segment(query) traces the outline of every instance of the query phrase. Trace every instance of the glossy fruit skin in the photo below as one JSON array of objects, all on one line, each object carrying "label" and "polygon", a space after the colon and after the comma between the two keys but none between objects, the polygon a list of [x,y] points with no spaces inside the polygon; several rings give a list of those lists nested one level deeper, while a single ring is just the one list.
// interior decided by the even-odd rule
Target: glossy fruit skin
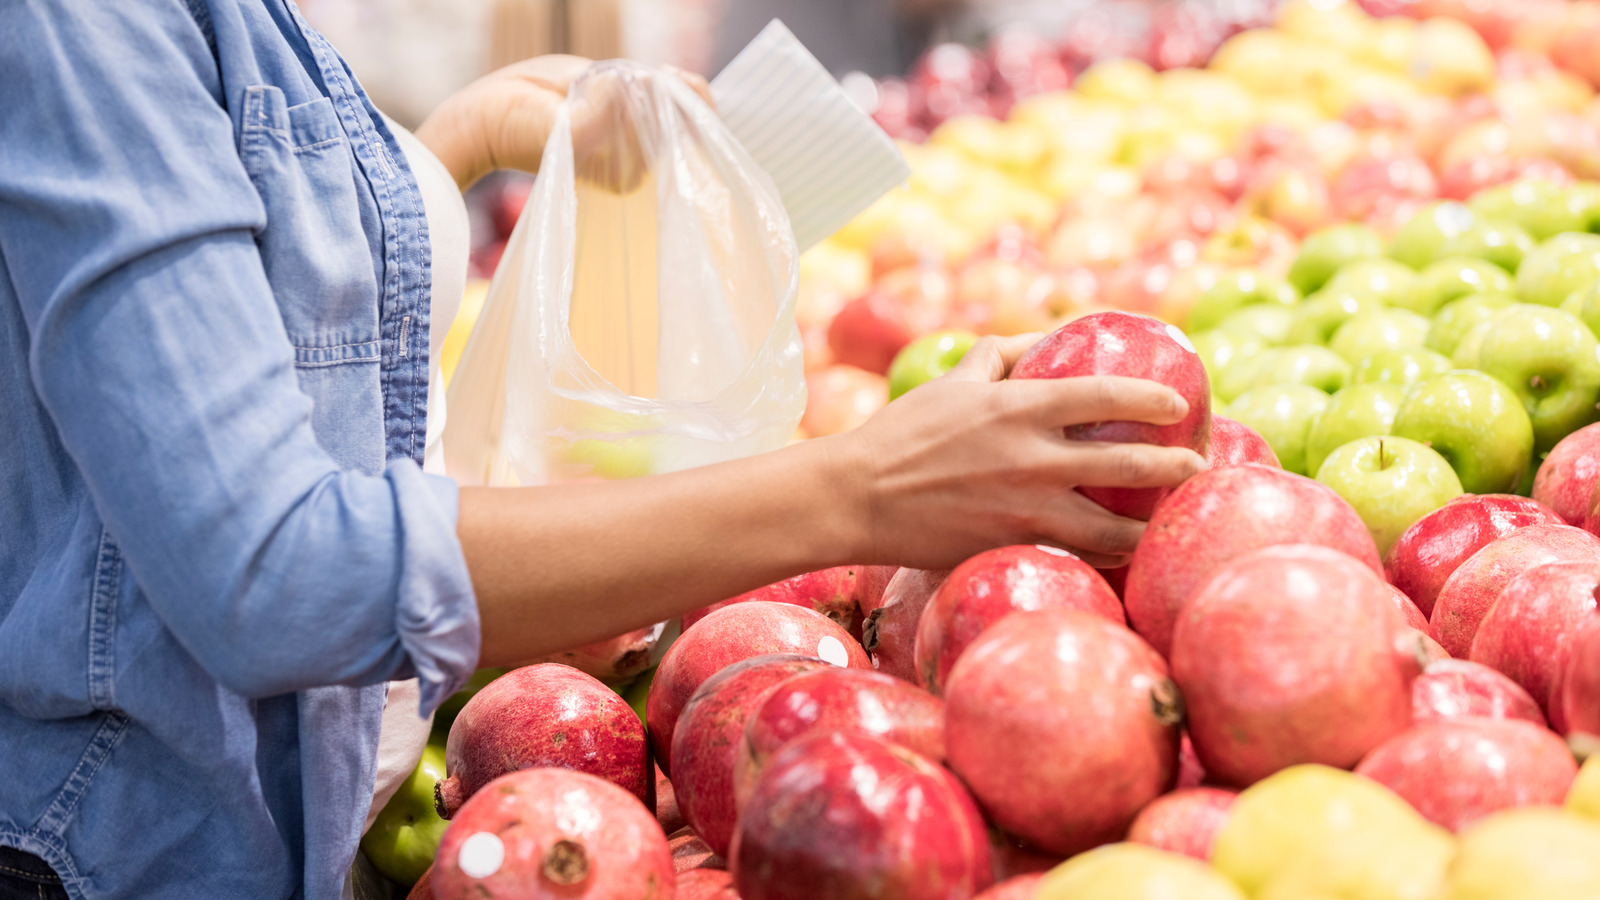
[{"label": "glossy fruit skin", "polygon": [[1414,726],[1373,749],[1354,770],[1394,790],[1433,823],[1457,832],[1495,811],[1520,806],[1561,804],[1578,770],[1563,740],[1547,729],[1519,719],[1465,718],[1430,722]]},{"label": "glossy fruit skin", "polygon": [[[579,772],[544,768],[516,771],[493,781],[463,806],[445,833],[433,871],[433,896],[439,900],[667,900],[673,897],[675,876],[666,838],[650,813],[634,796],[610,783]],[[485,853],[485,844],[501,848],[501,861],[495,862],[496,853]]]},{"label": "glossy fruit skin", "polygon": [[949,574],[949,570],[924,570],[901,568],[890,580],[882,595],[882,605],[869,613],[864,628],[863,645],[870,653],[875,668],[881,672],[920,685],[914,654],[915,638],[923,612],[940,585]]},{"label": "glossy fruit skin", "polygon": [[1463,493],[1459,480],[1447,462],[1429,447],[1393,435],[1365,437],[1349,443],[1331,453],[1317,473],[1317,480],[1333,488],[1357,510],[1372,532],[1380,554],[1386,551],[1413,522]]},{"label": "glossy fruit skin", "polygon": [[1600,739],[1600,619],[1591,618],[1571,638],[1571,648],[1557,692],[1566,734],[1581,733]]},{"label": "glossy fruit skin", "polygon": [[844,669],[826,669],[791,678],[770,691],[751,714],[735,746],[734,788],[741,807],[748,798],[769,761],[788,745],[814,733],[858,733],[879,737],[915,752],[933,762],[942,763],[945,758],[943,701],[931,694],[903,680],[882,673]]},{"label": "glossy fruit skin", "polygon": [[1141,810],[1130,827],[1127,840],[1170,852],[1180,853],[1201,861],[1208,861],[1217,835],[1226,821],[1228,812],[1238,795],[1235,791],[1209,787],[1194,787],[1177,790],[1158,798]]},{"label": "glossy fruit skin", "polygon": [[1208,466],[1212,468],[1254,463],[1274,468],[1282,468],[1271,447],[1261,435],[1242,423],[1218,414],[1213,414],[1207,458]]},{"label": "glossy fruit skin", "polygon": [[774,758],[755,787],[741,816],[730,863],[741,900],[871,900],[887,896],[909,900],[965,900],[992,883],[991,858],[984,822],[970,795],[948,771],[913,752],[869,735],[817,733],[794,743]]},{"label": "glossy fruit skin", "polygon": [[1416,629],[1426,634],[1429,628],[1428,620],[1408,597],[1402,592],[1392,585],[1387,585],[1391,598],[1401,613],[1404,620],[1409,627]]},{"label": "glossy fruit skin", "polygon": [[1429,445],[1450,462],[1468,493],[1498,493],[1514,491],[1524,480],[1531,457],[1534,438],[1531,423],[1518,395],[1486,373],[1459,369],[1413,384],[1396,417],[1391,433]]},{"label": "glossy fruit skin", "polygon": [[1160,653],[1170,652],[1173,627],[1181,608],[1215,571],[1229,561],[1266,546],[1288,543],[1319,543],[1347,553],[1379,573],[1382,567],[1371,534],[1354,510],[1332,490],[1308,478],[1255,464],[1209,470],[1187,480],[1158,508],[1134,554],[1127,581],[1125,604],[1132,627]]},{"label": "glossy fruit skin", "polygon": [[1174,677],[1184,694],[1189,714],[1189,732],[1207,775],[1220,784],[1245,787],[1297,762],[1316,762],[1339,767],[1353,766],[1368,750],[1410,725],[1412,681],[1420,671],[1414,631],[1407,627],[1382,581],[1360,562],[1326,546],[1288,545],[1263,549],[1221,567],[1179,615],[1171,657]]},{"label": "glossy fruit skin", "polygon": [[978,338],[976,334],[963,331],[942,331],[918,337],[899,351],[888,369],[889,395],[891,401],[918,386],[942,375],[958,364]]},{"label": "glossy fruit skin", "polygon": [[1241,393],[1226,409],[1228,415],[1260,433],[1272,448],[1284,470],[1297,474],[1304,474],[1306,470],[1306,446],[1312,424],[1323,414],[1329,403],[1328,394],[1312,386],[1290,383],[1257,387]]},{"label": "glossy fruit skin", "polygon": [[1306,469],[1315,474],[1330,454],[1351,441],[1370,436],[1388,434],[1404,396],[1404,388],[1394,384],[1376,383],[1372,384],[1354,384],[1331,396],[1326,407],[1313,423],[1308,431],[1306,449]]},{"label": "glossy fruit skin", "polygon": [[1467,659],[1480,624],[1511,579],[1526,570],[1552,562],[1600,561],[1600,539],[1582,530],[1563,525],[1531,525],[1486,545],[1457,567],[1441,588],[1430,618],[1434,638],[1454,657]]},{"label": "glossy fruit skin", "polygon": [[1466,494],[1418,520],[1398,539],[1385,556],[1384,567],[1386,578],[1408,596],[1426,616],[1431,614],[1440,588],[1460,564],[1482,547],[1523,527],[1538,524],[1561,524],[1560,516],[1537,501],[1508,494]]},{"label": "glossy fruit skin", "polygon": [[1600,588],[1600,556],[1591,562],[1552,563],[1525,570],[1507,583],[1479,625],[1468,658],[1502,672],[1525,689],[1540,705],[1555,731],[1565,731],[1565,720],[1557,689],[1572,648],[1571,638],[1578,629],[1597,616],[1596,590]]},{"label": "glossy fruit skin", "polygon": [[950,766],[973,791],[992,823],[1042,851],[1065,856],[1120,838],[1139,810],[1172,786],[1177,774],[1179,702],[1164,660],[1132,632],[1091,613],[1059,608],[1016,613],[994,624],[967,648],[946,682],[946,742]]},{"label": "glossy fruit skin", "polygon": [[734,782],[735,769],[746,723],[773,690],[789,679],[814,670],[834,668],[818,659],[795,654],[771,654],[740,661],[711,676],[696,690],[680,715],[673,742],[674,792],[685,820],[690,824],[716,855],[727,856],[737,812]]},{"label": "glossy fruit skin", "polygon": [[681,711],[697,688],[716,672],[740,660],[772,653],[796,653],[855,668],[871,668],[871,661],[860,644],[834,622],[816,611],[789,604],[764,601],[737,603],[708,615],[674,642],[657,669],[646,705],[646,718],[651,744],[661,769],[671,777],[670,758],[674,730]]},{"label": "glossy fruit skin", "polygon": [[685,631],[715,610],[734,604],[756,600],[787,603],[811,609],[833,620],[859,641],[863,617],[857,602],[858,581],[868,566],[843,566],[805,573],[687,613],[682,618],[682,627]]},{"label": "glossy fruit skin", "polygon": [[[1180,422],[1164,426],[1115,421],[1066,428],[1068,439],[1091,441],[1138,442],[1187,448],[1205,456],[1210,438],[1210,385],[1203,364],[1186,337],[1174,327],[1149,317],[1119,312],[1094,313],[1068,323],[1031,347],[1014,366],[1010,378],[1019,379],[1112,375],[1156,380],[1178,392],[1189,405],[1189,412]],[[1080,491],[1114,513],[1143,520],[1148,518],[1157,502],[1169,491],[1164,488],[1084,488]]]},{"label": "glossy fruit skin", "polygon": [[444,748],[430,742],[425,748],[417,767],[402,783],[362,837],[361,850],[381,874],[398,884],[416,883],[432,863],[447,823],[438,815],[434,801],[434,785],[445,777]]},{"label": "glossy fruit skin", "polygon": [[1506,676],[1482,664],[1462,659],[1446,658],[1431,662],[1413,684],[1413,719],[1415,723],[1472,717],[1520,719],[1544,726],[1546,720],[1537,702],[1519,685]]},{"label": "glossy fruit skin", "polygon": [[1532,496],[1555,511],[1567,524],[1582,527],[1587,515],[1589,500],[1600,477],[1600,422],[1574,431],[1556,444],[1541,464],[1533,484]]},{"label": "glossy fruit skin", "polygon": [[1299,299],[1299,295],[1292,286],[1282,279],[1250,269],[1239,269],[1219,277],[1217,283],[1203,292],[1189,313],[1188,330],[1198,332],[1213,328],[1238,309],[1257,304],[1275,304],[1292,307]]},{"label": "glossy fruit skin", "polygon": [[896,355],[916,337],[916,331],[905,310],[887,292],[874,291],[846,303],[829,323],[828,342],[836,361],[880,375],[887,373]]},{"label": "glossy fruit skin", "polygon": [[554,767],[587,773],[618,785],[648,806],[654,806],[654,773],[642,724],[623,698],[593,677],[558,663],[542,663],[517,669],[491,682],[470,699],[453,723],[446,744],[446,767],[449,777],[439,783],[435,794],[440,816],[452,819],[463,803],[490,782],[515,770]]},{"label": "glossy fruit skin", "polygon": [[1597,402],[1600,398],[1600,345],[1583,321],[1559,309],[1518,306],[1507,309],[1493,319],[1478,349],[1478,368],[1509,386],[1521,400],[1532,424],[1536,453],[1550,450],[1563,438],[1600,418]]},{"label": "glossy fruit skin", "polygon": [[1099,572],[1068,552],[1043,546],[1021,545],[992,549],[966,560],[949,574],[921,615],[915,643],[916,666],[923,686],[937,695],[959,655],[988,627],[1013,612],[1051,607],[1071,608],[1094,613],[1122,626],[1126,620],[1120,600]]}]

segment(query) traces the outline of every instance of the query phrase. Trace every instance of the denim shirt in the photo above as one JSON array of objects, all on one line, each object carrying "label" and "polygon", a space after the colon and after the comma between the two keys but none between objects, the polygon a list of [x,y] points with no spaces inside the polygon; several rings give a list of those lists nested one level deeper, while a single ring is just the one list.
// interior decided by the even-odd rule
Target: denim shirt
[{"label": "denim shirt", "polygon": [[0,0],[0,436],[0,843],[44,857],[76,898],[337,898],[370,800],[386,680],[419,677],[425,711],[455,689],[476,665],[477,611],[455,529],[455,485],[422,473],[428,372],[430,262],[422,200],[394,138],[333,49],[283,0]]}]

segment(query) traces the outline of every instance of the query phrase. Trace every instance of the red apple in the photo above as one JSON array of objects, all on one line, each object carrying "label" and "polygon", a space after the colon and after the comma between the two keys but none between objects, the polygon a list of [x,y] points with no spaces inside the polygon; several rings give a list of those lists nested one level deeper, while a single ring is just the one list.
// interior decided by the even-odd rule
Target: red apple
[{"label": "red apple", "polygon": [[1229,790],[1206,787],[1196,787],[1174,791],[1157,799],[1141,810],[1129,830],[1127,840],[1171,852],[1183,854],[1202,861],[1208,861],[1217,835],[1224,825],[1237,793]]},{"label": "red apple", "polygon": [[1210,468],[1254,463],[1281,469],[1281,465],[1271,447],[1261,435],[1246,425],[1214,413],[1211,420],[1211,432],[1207,461]]},{"label": "red apple", "polygon": [[1564,525],[1540,524],[1522,528],[1485,546],[1459,565],[1440,590],[1430,619],[1433,636],[1453,657],[1468,658],[1480,624],[1511,579],[1532,568],[1554,562],[1600,562],[1600,538],[1580,529]]},{"label": "red apple", "polygon": [[1567,734],[1587,734],[1595,740],[1600,740],[1600,619],[1590,618],[1573,637],[1572,644],[1558,694]]},{"label": "red apple", "polygon": [[1181,609],[1212,574],[1225,563],[1265,546],[1288,543],[1319,543],[1349,554],[1379,573],[1381,567],[1375,543],[1358,514],[1331,489],[1308,478],[1261,465],[1249,464],[1207,470],[1177,488],[1157,509],[1131,560],[1124,600],[1131,625],[1161,653],[1171,650],[1173,626]]},{"label": "red apple", "polygon": [[820,437],[851,430],[857,427],[888,402],[888,385],[884,376],[846,365],[832,365],[805,375],[808,399],[800,425],[809,436]]},{"label": "red apple", "polygon": [[1600,480],[1600,422],[1584,427],[1568,435],[1555,445],[1540,466],[1534,481],[1533,498],[1553,509],[1567,524],[1582,527],[1588,512],[1589,500]]},{"label": "red apple", "polygon": [[1596,615],[1596,591],[1600,586],[1600,556],[1593,561],[1556,563],[1527,568],[1507,583],[1480,623],[1471,646],[1470,659],[1496,669],[1523,687],[1540,705],[1555,730],[1564,731],[1564,714],[1555,689],[1571,650],[1570,636]]},{"label": "red apple", "polygon": [[1526,720],[1542,726],[1547,723],[1538,703],[1519,685],[1504,675],[1482,664],[1465,660],[1446,658],[1431,662],[1413,684],[1413,721],[1420,723],[1429,721],[1470,717],[1511,718]]},{"label": "red apple", "polygon": [[949,574],[921,615],[914,647],[917,670],[924,688],[939,694],[952,666],[971,642],[995,622],[1017,611],[1055,607],[1071,608],[1098,614],[1119,625],[1126,624],[1121,602],[1099,572],[1068,552],[1054,548],[1024,545],[998,548],[969,558]]},{"label": "red apple", "polygon": [[1542,524],[1561,524],[1560,516],[1539,502],[1512,495],[1491,494],[1487,495],[1463,495],[1414,522],[1390,548],[1385,560],[1385,576],[1426,615],[1431,615],[1440,588],[1460,564],[1487,544],[1526,526]]},{"label": "red apple", "polygon": [[833,620],[859,640],[861,632],[862,614],[857,602],[858,579],[864,567],[844,566],[807,573],[686,613],[682,618],[682,629],[687,630],[710,613],[733,604],[758,600],[792,604],[814,610]]},{"label": "red apple", "polygon": [[1529,805],[1560,805],[1577,773],[1577,765],[1563,741],[1548,729],[1517,719],[1469,718],[1420,723],[1375,747],[1354,770],[1392,789],[1429,820],[1457,832],[1495,811]]},{"label": "red apple", "polygon": [[1437,196],[1438,185],[1428,164],[1419,157],[1400,152],[1389,155],[1367,154],[1350,161],[1341,172],[1332,190],[1335,209],[1340,219],[1366,219],[1409,200],[1426,200]]},{"label": "red apple", "polygon": [[920,681],[915,662],[915,638],[923,611],[948,574],[948,570],[920,570],[902,568],[892,577],[882,596],[881,606],[868,612],[863,631],[863,645],[869,652],[877,670],[919,685]]},{"label": "red apple", "polygon": [[[1185,447],[1204,455],[1210,443],[1210,385],[1203,365],[1186,337],[1176,327],[1148,317],[1115,312],[1090,314],[1063,326],[1030,348],[1013,368],[1010,378],[1019,379],[1114,375],[1159,381],[1177,391],[1188,402],[1189,412],[1180,422],[1165,426],[1115,421],[1066,428],[1068,439],[1091,441],[1134,442]],[[1129,488],[1081,487],[1082,493],[1117,514],[1146,520],[1168,488]]]},{"label": "red apple", "polygon": [[1220,568],[1179,615],[1172,643],[1172,671],[1187,703],[1190,736],[1208,775],[1223,784],[1245,787],[1290,765],[1311,762],[1349,768],[1371,749],[1410,725],[1412,682],[1421,669],[1415,632],[1406,626],[1383,581],[1359,560],[1323,546],[1287,545],[1264,548]]},{"label": "red apple", "polygon": [[828,330],[829,344],[836,361],[882,375],[886,373],[895,355],[917,335],[902,308],[883,293],[872,292],[847,303],[832,320]]},{"label": "red apple", "polygon": [[1129,630],[1093,614],[1070,609],[1054,608],[1015,613],[994,624],[971,644],[950,673],[946,686],[946,741],[950,765],[976,795],[992,823],[1045,852],[1068,855],[1120,838],[1141,808],[1171,787],[1176,777],[1181,702],[1160,656]]}]

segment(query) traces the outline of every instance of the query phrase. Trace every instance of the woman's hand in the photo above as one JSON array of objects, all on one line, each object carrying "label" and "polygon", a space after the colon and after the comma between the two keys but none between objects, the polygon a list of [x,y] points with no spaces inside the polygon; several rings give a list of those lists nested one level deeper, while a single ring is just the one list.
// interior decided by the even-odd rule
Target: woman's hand
[{"label": "woman's hand", "polygon": [[[548,55],[519,62],[486,75],[445,100],[416,131],[417,137],[442,161],[463,190],[490,171],[505,168],[537,172],[559,107],[571,86],[593,62],[580,56]],[[609,108],[591,108],[573,117],[575,143],[602,145],[609,135],[598,133],[613,127],[618,118]],[[706,81],[699,76],[669,68],[708,102],[712,102]],[[608,99],[620,96],[613,90],[594,94]]]},{"label": "woman's hand", "polygon": [[1200,456],[1186,449],[1136,444],[1104,444],[1066,440],[1063,426],[1110,420],[1131,420],[1163,425],[1181,420],[1188,410],[1179,394],[1152,381],[1108,377],[1049,380],[1000,381],[1037,335],[980,341],[953,371],[887,406],[855,432],[828,439],[848,446],[843,452],[855,459],[864,533],[861,560],[942,569],[985,549],[1003,544],[1043,543],[1069,549],[1097,567],[1124,565],[1143,532],[1144,523],[1112,514],[1074,490],[1078,486],[1160,487],[1176,485],[1206,466]]}]

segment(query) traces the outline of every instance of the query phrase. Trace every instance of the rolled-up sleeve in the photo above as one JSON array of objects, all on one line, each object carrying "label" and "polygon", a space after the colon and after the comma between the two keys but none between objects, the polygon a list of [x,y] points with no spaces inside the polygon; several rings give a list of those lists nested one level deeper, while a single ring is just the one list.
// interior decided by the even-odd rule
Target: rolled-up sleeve
[{"label": "rolled-up sleeve", "polygon": [[379,476],[345,470],[319,446],[311,427],[311,400],[298,388],[291,345],[254,241],[266,214],[235,149],[232,123],[222,106],[217,63],[182,1],[19,0],[0,5],[0,247],[28,330],[33,386],[141,591],[188,652],[225,688],[254,697],[324,685],[373,683],[416,675],[427,711],[461,684],[475,665],[479,640],[475,600],[455,531],[456,485],[396,459]]}]

